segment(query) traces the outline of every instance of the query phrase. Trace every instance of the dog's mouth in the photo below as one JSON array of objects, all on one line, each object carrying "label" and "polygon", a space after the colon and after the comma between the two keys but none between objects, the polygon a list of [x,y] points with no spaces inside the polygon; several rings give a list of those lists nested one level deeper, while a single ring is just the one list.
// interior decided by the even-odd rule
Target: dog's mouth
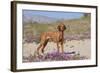
[{"label": "dog's mouth", "polygon": [[66,28],[62,27],[61,26],[60,31],[64,31],[65,29]]}]

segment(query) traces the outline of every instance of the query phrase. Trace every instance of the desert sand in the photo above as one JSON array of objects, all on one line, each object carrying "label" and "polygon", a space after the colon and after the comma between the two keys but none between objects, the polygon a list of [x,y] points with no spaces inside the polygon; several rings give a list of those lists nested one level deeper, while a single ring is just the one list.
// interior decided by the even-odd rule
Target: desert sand
[{"label": "desert sand", "polygon": [[[83,40],[69,40],[71,41],[66,40],[64,44],[64,51],[66,52],[70,52],[75,51],[75,52],[80,54],[80,56],[86,56],[87,58],[91,58],[91,40],[89,39],[85,39]],[[35,51],[36,53],[36,48],[37,48],[39,44],[38,44],[34,42],[32,43],[24,43],[23,46],[23,56],[26,57],[31,56],[29,55],[34,55]],[[52,42],[48,42],[47,46],[45,48],[45,53],[54,52],[58,51],[57,50],[57,48],[56,43]]]}]

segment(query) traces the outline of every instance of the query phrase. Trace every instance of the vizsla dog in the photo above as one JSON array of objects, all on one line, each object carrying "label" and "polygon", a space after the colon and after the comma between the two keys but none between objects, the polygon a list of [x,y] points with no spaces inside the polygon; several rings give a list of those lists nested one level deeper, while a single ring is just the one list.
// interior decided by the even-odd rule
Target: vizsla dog
[{"label": "vizsla dog", "polygon": [[[56,42],[58,51],[59,52],[63,53],[64,52],[63,48],[64,36],[64,31],[66,28],[66,26],[62,23],[57,26],[58,31],[54,32],[45,32],[41,34],[40,38],[41,40],[40,39],[40,44],[37,49],[38,56],[39,55],[43,55],[45,46],[46,46],[49,41],[51,41]],[[60,48],[61,45],[61,50]]]}]

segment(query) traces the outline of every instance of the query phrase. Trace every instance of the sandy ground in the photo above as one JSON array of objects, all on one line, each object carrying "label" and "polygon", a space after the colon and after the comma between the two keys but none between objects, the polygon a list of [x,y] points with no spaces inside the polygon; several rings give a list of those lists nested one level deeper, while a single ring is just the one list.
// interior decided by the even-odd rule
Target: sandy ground
[{"label": "sandy ground", "polygon": [[[64,51],[66,52],[70,52],[75,51],[76,53],[80,53],[80,56],[86,56],[88,58],[92,57],[91,56],[91,40],[89,39],[86,39],[82,40],[74,40],[68,41],[66,40],[64,44]],[[37,44],[34,42],[32,43],[24,43],[23,46],[23,56],[28,57],[30,55],[34,55],[34,51],[35,52],[37,47],[38,47],[39,44]],[[49,42],[45,48],[45,53],[57,51],[57,48],[56,43],[50,42]]]}]

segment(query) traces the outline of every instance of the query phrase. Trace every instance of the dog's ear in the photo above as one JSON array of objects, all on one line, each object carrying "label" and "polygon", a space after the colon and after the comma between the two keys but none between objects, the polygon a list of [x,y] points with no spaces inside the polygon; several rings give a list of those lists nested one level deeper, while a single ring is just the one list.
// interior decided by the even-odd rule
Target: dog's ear
[{"label": "dog's ear", "polygon": [[60,32],[60,25],[58,25],[57,28]]},{"label": "dog's ear", "polygon": [[64,24],[64,30],[66,30],[66,26]]}]

